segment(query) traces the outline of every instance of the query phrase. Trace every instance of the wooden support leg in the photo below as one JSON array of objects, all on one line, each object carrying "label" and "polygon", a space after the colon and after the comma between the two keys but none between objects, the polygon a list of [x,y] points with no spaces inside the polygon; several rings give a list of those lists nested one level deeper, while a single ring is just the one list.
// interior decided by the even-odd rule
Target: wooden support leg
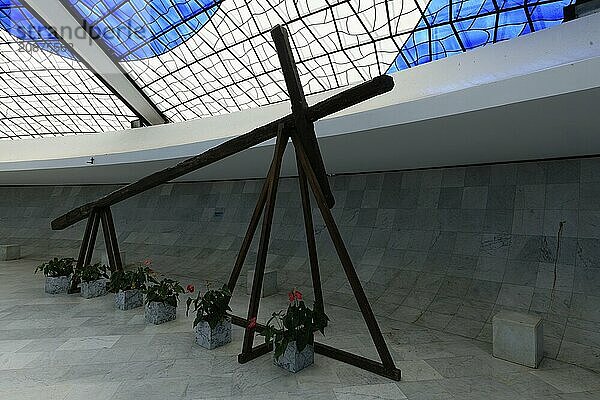
[{"label": "wooden support leg", "polygon": [[304,151],[301,142],[294,137],[292,137],[295,148],[314,194],[316,201],[324,220],[342,265],[370,334],[384,367],[390,371],[397,371],[398,380],[400,371],[396,368],[371,307],[363,289],[334,218],[325,200],[323,193]]},{"label": "wooden support leg", "polygon": [[101,221],[106,251],[107,253],[109,265],[109,268],[113,273],[116,269],[116,263],[112,246],[112,239],[110,236],[110,231],[108,227],[108,217],[104,208],[101,212]]},{"label": "wooden support leg", "polygon": [[[88,264],[91,259],[92,254],[96,239],[99,223],[99,215],[98,210],[94,209],[90,215],[87,222],[76,265],[76,270]],[[71,281],[71,286],[68,292],[70,293],[74,293],[78,292],[79,279],[74,275]]]},{"label": "wooden support leg", "polygon": [[322,288],[319,267],[314,230],[310,197],[307,178],[298,156],[296,156],[299,179],[299,186],[301,195],[307,244],[312,277],[313,289],[315,300],[315,306],[319,307],[321,312],[324,313],[324,305]]},{"label": "wooden support leg", "polygon": [[97,237],[98,230],[100,221],[100,212],[97,210],[93,212],[92,228],[91,232],[87,247],[83,265],[85,266],[90,265],[92,258]]},{"label": "wooden support leg", "polygon": [[102,227],[109,264],[109,269],[113,272],[118,270],[122,270],[122,263],[118,246],[118,243],[111,212],[109,207],[100,210]]},{"label": "wooden support leg", "polygon": [[[278,172],[277,160],[274,158],[269,169],[266,179],[264,183],[258,200],[253,213],[240,250],[238,253],[234,267],[231,274],[227,285],[231,293],[233,293],[240,275],[249,250],[265,206],[271,182],[275,173]],[[283,131],[284,125],[279,125],[278,131],[278,135],[281,135]]]},{"label": "wooden support leg", "polygon": [[110,207],[105,208],[105,212],[107,223],[107,227],[109,232],[109,236],[114,257],[114,263],[115,261],[114,267],[118,270],[122,270],[123,266],[116,232],[113,218],[112,213]]},{"label": "wooden support leg", "polygon": [[[281,132],[278,134],[275,152],[273,173],[268,182],[268,193],[266,201],[261,234],[254,277],[250,300],[247,321],[257,317],[267,257],[278,186],[281,165],[289,137],[286,133]],[[256,349],[253,348],[255,330],[246,328],[244,338],[242,352],[238,357],[238,361],[242,364],[270,351],[270,346],[260,346]]]}]

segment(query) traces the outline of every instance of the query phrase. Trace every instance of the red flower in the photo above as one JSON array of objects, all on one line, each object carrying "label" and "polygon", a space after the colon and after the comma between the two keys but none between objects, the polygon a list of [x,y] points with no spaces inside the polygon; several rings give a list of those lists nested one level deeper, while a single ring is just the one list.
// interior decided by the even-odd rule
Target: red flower
[{"label": "red flower", "polygon": [[294,292],[295,299],[300,300],[304,299],[303,298],[303,297],[302,293],[296,290]]},{"label": "red flower", "polygon": [[249,320],[249,322],[247,326],[248,329],[252,329],[256,328],[257,324],[257,319],[258,318],[254,317],[253,318]]},{"label": "red flower", "polygon": [[194,293],[195,289],[194,285],[188,284],[186,288],[187,292],[190,293]]},{"label": "red flower", "polygon": [[152,264],[152,260],[150,259],[146,259],[143,261],[143,265],[146,266],[150,266]]},{"label": "red flower", "polygon": [[291,293],[288,293],[289,300],[290,302],[294,302],[295,301],[295,297],[294,293],[290,292]]}]

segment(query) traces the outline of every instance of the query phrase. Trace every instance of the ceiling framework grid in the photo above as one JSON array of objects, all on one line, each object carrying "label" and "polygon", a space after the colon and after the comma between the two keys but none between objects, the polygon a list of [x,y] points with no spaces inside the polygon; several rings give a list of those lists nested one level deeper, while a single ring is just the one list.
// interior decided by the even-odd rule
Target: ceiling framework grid
[{"label": "ceiling framework grid", "polygon": [[[102,50],[129,83],[140,88],[145,101],[156,105],[156,112],[174,122],[228,113],[285,101],[288,97],[282,75],[277,66],[275,48],[269,40],[269,29],[278,24],[284,25],[291,33],[301,81],[310,95],[365,81],[384,73],[391,73],[489,44],[499,42],[562,23],[564,7],[573,0],[243,0],[121,0],[26,0],[48,8],[57,5],[96,39],[96,51]],[[0,0],[0,4],[14,3],[14,0]],[[110,85],[121,90],[123,85]]]},{"label": "ceiling framework grid", "polygon": [[51,27],[52,34],[66,47],[70,49],[72,54],[92,70],[98,78],[104,82],[121,100],[129,106],[143,122],[149,125],[166,124],[167,120],[163,114],[121,67],[110,55],[110,51],[105,44],[102,34],[98,36],[92,35],[86,22],[77,18],[57,0],[53,1],[43,0],[21,0],[26,7],[46,26]]},{"label": "ceiling framework grid", "polygon": [[[41,50],[41,48],[62,48],[62,44],[53,35],[35,36],[37,31],[27,31],[30,41],[19,40],[5,30],[0,29],[0,139],[14,139],[28,137],[58,136],[81,133],[94,133],[128,128],[135,117],[134,113],[99,80],[92,72],[79,62],[65,48],[64,53],[70,56],[65,57]],[[6,8],[6,2],[0,0],[0,18],[4,19],[3,24],[13,20],[13,28],[17,29],[17,22],[24,21],[31,26],[41,26],[40,22],[18,2],[10,1],[10,8]]]}]

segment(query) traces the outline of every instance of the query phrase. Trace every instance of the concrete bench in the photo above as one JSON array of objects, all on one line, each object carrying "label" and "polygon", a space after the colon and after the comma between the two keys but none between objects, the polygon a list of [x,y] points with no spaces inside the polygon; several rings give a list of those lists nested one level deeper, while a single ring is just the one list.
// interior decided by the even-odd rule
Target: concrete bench
[{"label": "concrete bench", "polygon": [[21,255],[20,254],[20,246],[18,245],[0,245],[0,261],[6,261],[19,259]]},{"label": "concrete bench", "polygon": [[537,368],[543,357],[543,329],[542,318],[537,316],[511,311],[501,311],[493,317],[493,355],[498,358],[523,365],[533,368]]},{"label": "concrete bench", "polygon": [[[267,297],[272,295],[278,293],[277,276],[277,270],[265,270],[263,282],[263,286],[262,290],[261,297]],[[247,294],[250,295],[252,290],[253,283],[254,277],[254,269],[248,271],[247,280]]]}]

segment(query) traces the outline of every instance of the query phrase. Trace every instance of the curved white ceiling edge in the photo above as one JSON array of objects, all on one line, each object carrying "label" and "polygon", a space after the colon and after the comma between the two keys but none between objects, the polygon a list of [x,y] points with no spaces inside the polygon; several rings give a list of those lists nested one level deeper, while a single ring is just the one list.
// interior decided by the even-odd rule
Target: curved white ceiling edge
[{"label": "curved white ceiling edge", "polygon": [[[317,122],[317,135],[322,138],[364,133],[431,120],[567,94],[581,92],[600,87],[600,78],[597,73],[600,68],[600,13],[515,39],[465,53],[394,74],[396,86],[392,92]],[[136,164],[146,164],[135,176],[153,171],[159,166],[168,166],[178,160],[201,152],[232,137],[271,121],[289,112],[289,104],[283,103],[189,122],[101,134],[0,142],[0,184],[89,183],[128,182],[133,176],[117,174],[111,178],[94,177],[87,162],[93,156],[97,162],[90,168],[115,167]],[[223,177],[245,178],[253,176],[249,168],[241,168],[241,173],[217,174],[216,178]],[[48,182],[46,172],[59,172],[64,175],[69,168],[68,179],[55,178]],[[328,161],[328,168],[334,172],[349,172],[347,167],[332,165]],[[377,164],[361,163],[360,171],[377,170]],[[311,103],[330,96],[331,92],[309,98]],[[419,167],[423,165],[397,165],[403,168]],[[464,159],[462,163],[470,163],[474,160]],[[489,158],[480,162],[497,161]],[[189,179],[197,179],[200,175],[196,174]],[[446,141],[451,133],[446,132]]]}]

